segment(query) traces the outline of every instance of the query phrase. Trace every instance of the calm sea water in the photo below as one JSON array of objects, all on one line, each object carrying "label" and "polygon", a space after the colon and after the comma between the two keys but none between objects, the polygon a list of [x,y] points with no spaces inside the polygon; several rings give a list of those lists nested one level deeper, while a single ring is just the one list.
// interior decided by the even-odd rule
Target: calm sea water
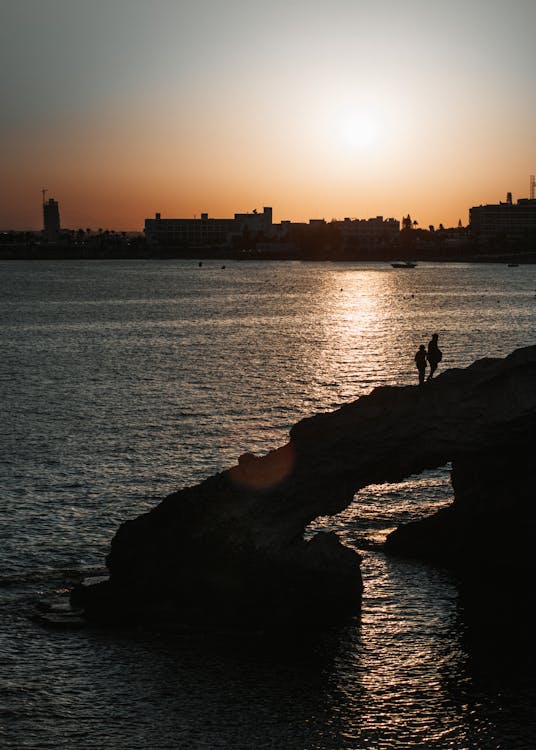
[{"label": "calm sea water", "polygon": [[125,749],[333,750],[410,748],[523,750],[536,747],[536,686],[529,669],[497,670],[495,650],[477,661],[468,638],[456,582],[443,570],[385,557],[375,545],[397,524],[433,511],[451,499],[448,467],[414,477],[401,484],[368,487],[341,516],[317,520],[314,527],[336,529],[347,544],[362,550],[365,593],[362,618],[344,627],[306,634],[188,637],[91,629],[65,632],[45,630],[30,618],[36,604],[66,590],[77,575],[101,572],[110,540],[120,523],[154,506],[163,495],[233,465],[243,451],[263,453],[286,442],[290,426],[302,417],[337,407],[382,384],[416,383],[413,352],[436,331],[445,356],[440,368],[465,366],[481,356],[501,356],[536,341],[536,266],[509,268],[505,265],[421,264],[414,270],[393,270],[389,265],[234,262],[155,261],[5,262],[0,265],[1,398],[0,451],[0,739],[4,748]]}]

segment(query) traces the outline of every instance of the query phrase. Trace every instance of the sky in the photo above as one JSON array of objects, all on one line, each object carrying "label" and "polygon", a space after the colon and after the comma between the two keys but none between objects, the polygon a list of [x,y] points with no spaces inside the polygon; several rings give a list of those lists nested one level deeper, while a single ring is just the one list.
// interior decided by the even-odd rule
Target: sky
[{"label": "sky", "polygon": [[272,205],[275,221],[410,216],[422,227],[467,224],[469,207],[514,198],[529,197],[530,175],[536,173],[536,2],[532,0],[322,0],[226,0],[1,0],[0,49],[0,229],[39,229],[42,225],[42,191],[59,201],[62,227],[141,231],[145,219],[160,211],[162,217],[224,217]]}]

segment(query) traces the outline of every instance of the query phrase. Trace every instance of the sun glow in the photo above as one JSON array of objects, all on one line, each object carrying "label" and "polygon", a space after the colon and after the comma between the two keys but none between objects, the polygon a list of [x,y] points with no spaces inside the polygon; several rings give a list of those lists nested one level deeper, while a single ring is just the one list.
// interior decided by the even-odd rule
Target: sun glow
[{"label": "sun glow", "polygon": [[337,125],[337,133],[339,142],[342,147],[349,150],[360,151],[367,151],[378,146],[381,140],[382,126],[379,117],[369,112],[347,112],[339,117]]}]

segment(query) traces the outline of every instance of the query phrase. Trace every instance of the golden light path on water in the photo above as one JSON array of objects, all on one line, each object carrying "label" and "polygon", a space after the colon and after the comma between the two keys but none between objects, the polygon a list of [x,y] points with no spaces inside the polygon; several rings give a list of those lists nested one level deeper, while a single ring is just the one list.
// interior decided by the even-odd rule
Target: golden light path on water
[{"label": "golden light path on water", "polygon": [[[362,672],[360,701],[374,705],[374,721],[369,725],[362,714],[343,729],[348,742],[363,742],[368,735],[374,747],[395,747],[403,735],[416,747],[459,747],[459,741],[445,717],[452,709],[445,688],[467,658],[460,647],[448,651],[438,645],[438,634],[448,638],[459,626],[454,619],[445,618],[445,612],[456,599],[456,587],[448,575],[411,561],[393,564],[368,548],[383,541],[387,533],[401,522],[430,514],[453,499],[448,467],[435,470],[396,484],[366,487],[357,494],[352,505],[336,517],[315,520],[308,533],[336,530],[345,544],[366,550],[362,566],[365,585],[359,662],[354,665],[359,672],[368,659],[375,659],[388,647],[390,659],[379,659],[374,670]],[[323,320],[329,332],[322,359],[325,379],[339,384],[338,395],[350,400],[383,383],[406,385],[415,381],[414,353],[421,342],[426,344],[432,333],[438,330],[447,342],[450,366],[467,366],[465,340],[480,340],[486,346],[490,326],[497,323],[494,313],[500,305],[515,306],[515,300],[500,288],[476,293],[427,279],[375,270],[358,274],[352,270],[334,275]],[[468,723],[478,725],[478,708],[468,702],[456,708]],[[348,692],[342,691],[349,703],[355,698],[355,685],[350,678]],[[490,729],[484,722],[479,728],[481,741]],[[464,307],[470,309],[470,319],[465,318]],[[340,674],[342,685],[349,676]],[[423,591],[434,592],[431,600]]]}]

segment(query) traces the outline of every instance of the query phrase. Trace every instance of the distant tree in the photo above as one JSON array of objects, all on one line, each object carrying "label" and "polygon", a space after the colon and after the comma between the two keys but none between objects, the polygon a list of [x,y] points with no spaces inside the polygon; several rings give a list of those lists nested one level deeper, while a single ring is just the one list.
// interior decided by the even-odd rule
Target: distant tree
[{"label": "distant tree", "polygon": [[400,244],[401,254],[407,257],[411,256],[415,243],[416,237],[416,233],[414,229],[416,223],[412,221],[411,217],[408,213],[407,217],[402,218],[402,228],[400,234]]}]

